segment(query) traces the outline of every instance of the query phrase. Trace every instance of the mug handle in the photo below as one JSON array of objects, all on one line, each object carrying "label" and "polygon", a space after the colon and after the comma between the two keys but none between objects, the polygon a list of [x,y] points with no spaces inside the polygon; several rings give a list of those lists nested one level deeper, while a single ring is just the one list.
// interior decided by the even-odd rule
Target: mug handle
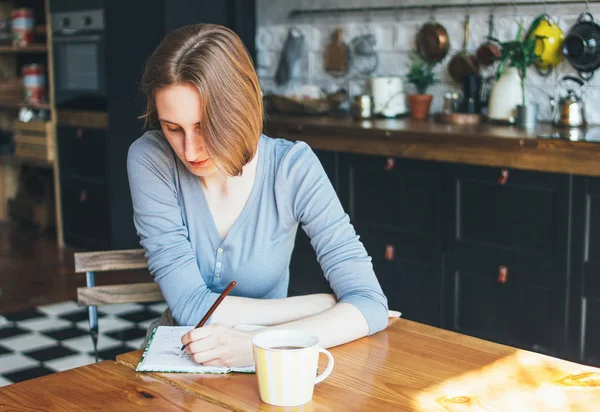
[{"label": "mug handle", "polygon": [[333,369],[334,365],[334,359],[330,352],[325,349],[321,348],[319,348],[319,353],[321,353],[325,354],[328,358],[328,364],[324,372],[317,376],[315,381],[315,385],[321,382],[329,376]]}]

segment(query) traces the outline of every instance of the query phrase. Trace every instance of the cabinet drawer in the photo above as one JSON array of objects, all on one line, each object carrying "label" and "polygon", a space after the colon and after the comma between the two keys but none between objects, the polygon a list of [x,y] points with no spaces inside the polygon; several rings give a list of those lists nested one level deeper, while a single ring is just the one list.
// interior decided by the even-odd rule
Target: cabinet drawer
[{"label": "cabinet drawer", "polygon": [[375,273],[388,300],[389,309],[401,311],[404,318],[436,326],[441,326],[441,255],[434,253],[426,241],[416,241],[412,242],[404,235],[388,230],[359,228],[358,232],[367,252],[371,256]]},{"label": "cabinet drawer", "polygon": [[490,264],[477,268],[461,268],[452,270],[449,282],[453,285],[454,301],[453,328],[458,332],[472,335],[517,347],[554,355],[563,350],[565,345],[562,329],[565,317],[565,285],[560,283],[544,284],[530,281],[536,279],[543,278],[544,274],[531,275],[532,270],[519,267],[496,265]]},{"label": "cabinet drawer", "polygon": [[65,239],[71,246],[90,247],[100,247],[108,244],[109,239],[108,202],[106,191],[104,186],[76,181],[70,181],[63,184],[61,193],[62,199],[63,220]]},{"label": "cabinet drawer", "polygon": [[363,224],[355,224],[355,229],[361,241],[369,254],[374,260],[386,260],[386,253],[393,249],[393,255],[408,260],[412,260],[428,262],[439,258],[440,252],[438,242],[432,242],[432,240],[427,234],[415,233],[406,233],[398,230]]},{"label": "cabinet drawer", "polygon": [[584,254],[583,258],[585,262],[594,262],[600,267],[600,179],[596,178],[586,178],[585,206],[584,219],[584,229],[583,233],[584,239]]},{"label": "cabinet drawer", "polygon": [[598,367],[600,367],[600,330],[597,326],[600,312],[600,298],[596,298],[592,299],[588,298],[583,301],[584,316],[582,318],[582,336],[581,348],[582,362]]},{"label": "cabinet drawer", "polygon": [[354,223],[377,225],[384,227],[393,227],[407,232],[432,234],[438,230],[441,192],[441,176],[438,163],[424,162],[388,157],[361,155],[344,155],[341,164],[341,175],[345,180],[343,184],[349,207],[349,213]]},{"label": "cabinet drawer", "polygon": [[472,252],[485,248],[496,248],[511,249],[521,253],[547,257],[553,259],[558,256],[561,260],[566,253],[568,238],[569,190],[569,176],[546,173],[527,172],[509,169],[474,167],[455,167],[453,179],[454,205],[453,240],[458,243],[467,244]]},{"label": "cabinet drawer", "polygon": [[61,174],[62,178],[67,179],[74,177],[95,180],[101,183],[105,181],[106,177],[107,148],[107,138],[105,130],[65,126],[58,126],[58,139]]}]

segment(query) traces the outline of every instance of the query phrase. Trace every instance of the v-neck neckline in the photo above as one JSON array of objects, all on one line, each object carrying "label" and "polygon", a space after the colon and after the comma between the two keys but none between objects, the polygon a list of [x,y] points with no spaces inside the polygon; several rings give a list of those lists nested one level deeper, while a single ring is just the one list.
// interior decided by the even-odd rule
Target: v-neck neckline
[{"label": "v-neck neckline", "polygon": [[262,185],[264,173],[264,164],[265,158],[268,154],[264,142],[264,136],[259,137],[258,158],[256,173],[250,194],[241,212],[228,231],[224,239],[221,239],[214,217],[211,211],[201,182],[199,177],[192,175],[196,182],[198,188],[197,192],[199,201],[206,213],[209,217],[210,235],[214,244],[224,247],[233,239],[238,231],[243,225],[253,208],[257,197]]}]

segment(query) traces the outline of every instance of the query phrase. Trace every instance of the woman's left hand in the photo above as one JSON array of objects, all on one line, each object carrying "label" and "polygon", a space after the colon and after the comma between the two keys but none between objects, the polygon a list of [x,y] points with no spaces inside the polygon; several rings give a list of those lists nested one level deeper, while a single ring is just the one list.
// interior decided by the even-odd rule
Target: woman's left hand
[{"label": "woman's left hand", "polygon": [[185,349],[196,363],[202,364],[208,366],[232,366],[241,367],[254,365],[252,349],[252,340],[253,334],[249,332],[237,330],[231,327],[219,324],[211,324],[201,328],[193,329],[182,337],[182,344],[187,345]]}]

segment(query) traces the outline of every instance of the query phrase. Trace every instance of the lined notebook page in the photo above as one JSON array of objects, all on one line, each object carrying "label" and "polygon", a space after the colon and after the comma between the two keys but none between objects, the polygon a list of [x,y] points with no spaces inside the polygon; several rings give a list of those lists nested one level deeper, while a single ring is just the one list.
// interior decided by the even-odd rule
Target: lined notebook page
[{"label": "lined notebook page", "polygon": [[[181,337],[194,327],[189,326],[158,326],[153,332],[148,344],[136,369],[139,372],[173,372],[222,374],[232,372],[255,373],[254,366],[238,368],[230,367],[205,366],[195,363],[187,352],[181,350]],[[260,328],[260,326],[246,325],[239,325],[238,329],[245,330],[250,330]]]}]

